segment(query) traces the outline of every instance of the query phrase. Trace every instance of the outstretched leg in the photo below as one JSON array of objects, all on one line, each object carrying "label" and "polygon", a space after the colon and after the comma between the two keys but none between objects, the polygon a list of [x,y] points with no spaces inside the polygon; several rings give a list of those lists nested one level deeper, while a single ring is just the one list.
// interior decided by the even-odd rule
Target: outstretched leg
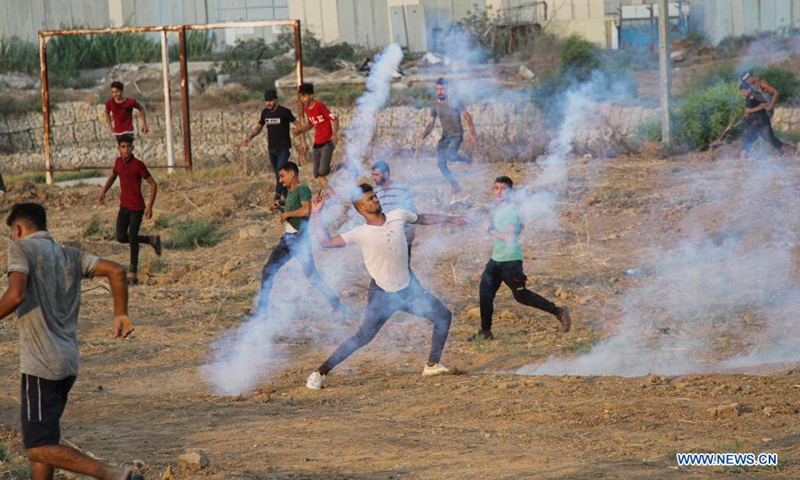
[{"label": "outstretched leg", "polygon": [[479,289],[479,301],[481,321],[481,332],[484,332],[484,337],[488,336],[488,332],[491,332],[493,319],[492,319],[494,308],[493,304],[498,290],[503,281],[498,271],[498,263],[490,259],[487,263],[481,277]]},{"label": "outstretched leg", "polygon": [[386,322],[399,308],[398,293],[387,293],[372,282],[370,286],[370,290],[367,308],[358,331],[336,349],[333,353],[317,370],[320,375],[326,375],[336,366],[348,358],[351,354],[371,341]]},{"label": "outstretched leg", "polygon": [[[301,265],[308,280],[326,299],[333,309],[338,312],[341,312],[342,306],[340,299],[332,289],[325,282],[316,269],[312,252],[311,240],[307,234],[302,234],[292,243],[292,254]],[[336,319],[341,321],[341,318]]]},{"label": "outstretched leg", "polygon": [[434,324],[431,340],[431,346],[428,359],[428,365],[432,366],[440,362],[442,354],[450,329],[452,318],[452,313],[441,301],[431,293],[423,288],[414,277],[405,295],[404,302],[402,310],[408,313],[428,319]]}]

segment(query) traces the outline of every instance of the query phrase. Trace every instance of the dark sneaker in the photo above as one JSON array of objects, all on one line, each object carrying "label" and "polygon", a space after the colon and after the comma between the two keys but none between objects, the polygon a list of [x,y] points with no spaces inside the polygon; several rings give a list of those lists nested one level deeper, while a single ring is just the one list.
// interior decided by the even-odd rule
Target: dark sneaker
[{"label": "dark sneaker", "polygon": [[480,331],[467,339],[467,342],[474,342],[480,339],[485,340],[493,340],[494,338],[493,334],[491,330],[480,330]]},{"label": "dark sneaker", "polygon": [[151,244],[153,247],[157,256],[161,258],[162,252],[162,244],[160,235],[153,235],[155,236],[151,236]]},{"label": "dark sneaker", "polygon": [[571,319],[568,307],[562,305],[558,314],[556,315],[561,325],[560,330],[562,332],[568,332],[571,327]]},{"label": "dark sneaker", "polygon": [[139,281],[137,277],[133,276],[129,277],[128,278],[128,285],[131,286],[135,286],[139,284]]}]

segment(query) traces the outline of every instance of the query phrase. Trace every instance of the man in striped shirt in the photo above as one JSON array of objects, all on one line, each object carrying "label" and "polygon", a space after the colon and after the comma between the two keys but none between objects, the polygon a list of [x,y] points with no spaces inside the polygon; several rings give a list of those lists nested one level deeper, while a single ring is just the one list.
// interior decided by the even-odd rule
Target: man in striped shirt
[{"label": "man in striped shirt", "polygon": [[[377,187],[375,191],[382,207],[382,210],[385,214],[398,209],[409,211],[416,214],[417,212],[414,195],[407,186],[393,181],[391,177],[389,165],[385,161],[380,161],[372,165],[372,177]],[[416,230],[416,225],[406,224],[405,229],[410,265],[411,250],[412,244],[415,238]]]}]

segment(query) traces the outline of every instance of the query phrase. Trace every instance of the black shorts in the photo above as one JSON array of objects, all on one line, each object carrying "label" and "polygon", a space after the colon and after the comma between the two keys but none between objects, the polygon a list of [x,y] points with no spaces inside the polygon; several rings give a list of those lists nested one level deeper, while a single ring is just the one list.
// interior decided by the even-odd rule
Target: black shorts
[{"label": "black shorts", "polygon": [[26,374],[22,374],[21,383],[21,421],[24,449],[29,449],[46,445],[58,445],[60,441],[60,419],[64,411],[69,393],[76,380],[76,376],[70,376],[61,380],[49,380]]}]

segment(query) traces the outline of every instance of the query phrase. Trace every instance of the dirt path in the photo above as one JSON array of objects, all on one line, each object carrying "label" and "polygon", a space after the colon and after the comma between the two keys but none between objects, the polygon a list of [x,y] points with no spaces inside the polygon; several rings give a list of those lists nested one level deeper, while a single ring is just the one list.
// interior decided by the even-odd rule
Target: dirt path
[{"label": "dirt path", "polygon": [[[262,264],[280,234],[279,222],[264,209],[271,192],[268,176],[243,178],[231,169],[163,180],[156,213],[165,221],[187,215],[214,218],[225,236],[217,246],[190,251],[166,251],[161,263],[146,249],[141,260],[148,285],[132,289],[131,302],[138,329],[128,342],[111,341],[110,297],[100,288],[85,292],[81,320],[82,370],[65,416],[62,435],[75,446],[115,462],[145,461],[147,478],[159,478],[170,464],[176,478],[615,478],[800,477],[800,379],[794,362],[766,363],[735,373],[637,376],[523,376],[510,373],[525,365],[542,363],[549,357],[576,358],[617,332],[626,307],[622,300],[641,280],[626,274],[652,245],[676,246],[686,237],[684,219],[697,214],[697,228],[724,231],[726,222],[713,209],[727,200],[714,192],[763,173],[769,165],[696,155],[669,160],[630,158],[570,161],[569,183],[559,204],[560,229],[522,236],[531,289],[573,308],[575,329],[563,336],[552,318],[518,305],[504,286],[496,302],[498,341],[466,344],[479,322],[467,313],[477,306],[477,284],[491,247],[478,230],[442,227],[438,239],[423,226],[413,260],[416,273],[454,311],[454,321],[443,361],[459,373],[436,378],[420,377],[431,329],[424,321],[402,314],[392,319],[373,342],[332,372],[321,392],[304,388],[305,378],[357,325],[365,303],[366,276],[357,251],[314,252],[324,277],[344,276],[345,282],[335,285],[351,312],[346,326],[331,323],[329,309],[291,261],[276,283],[299,285],[297,291],[275,296],[284,305],[307,304],[272,344],[277,357],[268,375],[249,396],[215,397],[198,373],[220,333],[241,326],[241,313],[255,293]],[[93,214],[110,229],[117,209],[96,206],[97,187],[82,186],[60,189],[13,185],[8,200],[37,199],[49,206],[51,232],[59,239],[125,263],[128,249],[98,235],[83,238]],[[523,165],[487,165],[456,171],[471,194],[468,208],[449,206],[432,159],[405,159],[394,175],[413,185],[422,211],[479,214],[487,209],[492,178],[505,172],[523,186],[537,170]],[[0,325],[0,417],[12,456],[20,453],[17,392],[17,333],[13,321]],[[675,454],[681,452],[777,452],[777,467],[678,467]],[[752,313],[766,323],[735,318],[708,335],[730,335],[734,340],[714,343],[705,360],[712,362],[754,349],[735,333],[758,334],[770,319],[768,310]],[[177,456],[191,447],[207,451],[211,465],[198,473],[177,468]],[[664,328],[656,311],[645,312],[655,331]],[[242,230],[253,223],[265,226],[264,234],[248,235]],[[782,163],[790,185],[800,168]],[[783,229],[797,233],[797,220]],[[800,258],[796,246],[790,248],[795,262]]]}]

